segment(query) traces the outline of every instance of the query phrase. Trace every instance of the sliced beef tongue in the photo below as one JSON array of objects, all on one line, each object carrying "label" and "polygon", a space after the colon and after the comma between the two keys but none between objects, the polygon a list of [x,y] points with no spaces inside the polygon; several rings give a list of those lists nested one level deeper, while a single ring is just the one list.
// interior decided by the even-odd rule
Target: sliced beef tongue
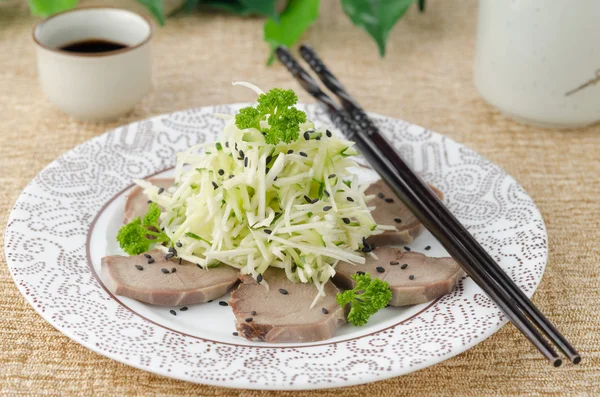
[{"label": "sliced beef tongue", "polygon": [[378,247],[373,252],[377,255],[378,259],[368,256],[364,265],[355,265],[345,262],[338,263],[333,281],[337,286],[343,289],[351,289],[356,284],[350,276],[360,271],[367,273],[388,283],[392,291],[392,299],[389,305],[396,306],[405,306],[428,302],[451,292],[463,273],[459,265],[451,258],[432,258],[416,252],[404,252],[400,249],[391,247]]},{"label": "sliced beef tongue", "polygon": [[270,268],[263,274],[264,280],[268,281],[269,291],[250,276],[241,276],[242,283],[233,293],[229,303],[236,317],[236,327],[240,334],[250,340],[276,343],[281,342],[307,342],[324,340],[333,337],[337,328],[345,323],[345,311],[337,303],[335,299],[338,289],[330,282],[326,283],[325,290],[326,296],[321,298],[311,310],[310,306],[318,292],[312,283],[294,283],[287,278],[285,272],[280,269]]},{"label": "sliced beef tongue", "polygon": [[194,304],[201,303],[221,297],[237,284],[239,280],[239,271],[226,265],[208,269],[203,269],[190,262],[184,261],[180,264],[175,260],[171,259],[167,260],[164,253],[158,250],[154,250],[148,253],[135,256],[110,256],[102,258],[101,265],[101,277],[107,287],[113,294],[124,296],[154,305],[171,306]]},{"label": "sliced beef tongue", "polygon": [[[395,226],[397,230],[389,231],[369,237],[368,242],[380,246],[410,244],[421,232],[423,227],[420,222],[400,200],[386,182],[381,179],[372,184],[366,189],[365,194],[374,196],[376,197],[367,204],[377,207],[371,212],[376,223],[382,225],[390,225]],[[443,199],[443,193],[438,190],[434,187],[430,186],[439,198]]]},{"label": "sliced beef tongue", "polygon": [[[144,216],[148,209],[148,199],[144,194],[142,188],[137,186],[132,189],[131,193],[127,196],[127,200],[125,206],[124,221],[125,225],[138,216]],[[174,179],[166,178],[155,178],[147,180],[157,187],[166,189],[174,185]]]}]

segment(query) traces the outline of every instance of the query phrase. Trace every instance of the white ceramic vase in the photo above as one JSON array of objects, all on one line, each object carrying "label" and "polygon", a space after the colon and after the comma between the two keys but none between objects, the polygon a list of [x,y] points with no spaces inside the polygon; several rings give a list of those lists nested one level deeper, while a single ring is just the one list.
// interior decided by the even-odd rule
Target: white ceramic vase
[{"label": "white ceramic vase", "polygon": [[600,121],[600,47],[598,40],[600,32],[600,0],[480,0],[479,7],[474,79],[479,92],[488,102],[510,117],[526,123],[548,127],[569,128],[584,126]]}]

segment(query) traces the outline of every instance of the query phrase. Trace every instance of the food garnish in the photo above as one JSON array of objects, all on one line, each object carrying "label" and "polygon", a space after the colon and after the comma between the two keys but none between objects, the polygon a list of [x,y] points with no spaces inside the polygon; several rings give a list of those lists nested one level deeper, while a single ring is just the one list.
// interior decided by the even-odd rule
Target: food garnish
[{"label": "food garnish", "polygon": [[392,293],[389,287],[388,283],[376,278],[371,278],[370,274],[366,273],[357,273],[350,276],[356,282],[356,286],[352,289],[337,294],[336,299],[339,305],[343,307],[350,304],[351,308],[347,317],[348,322],[356,326],[362,326],[366,324],[371,316],[381,309],[387,306],[388,302],[392,299]]},{"label": "food garnish", "polygon": [[131,255],[137,255],[149,251],[154,245],[164,243],[170,241],[169,237],[162,231],[159,222],[161,211],[156,203],[150,203],[147,213],[144,217],[138,217],[122,227],[117,234],[117,240],[120,244],[121,248],[127,253]]}]

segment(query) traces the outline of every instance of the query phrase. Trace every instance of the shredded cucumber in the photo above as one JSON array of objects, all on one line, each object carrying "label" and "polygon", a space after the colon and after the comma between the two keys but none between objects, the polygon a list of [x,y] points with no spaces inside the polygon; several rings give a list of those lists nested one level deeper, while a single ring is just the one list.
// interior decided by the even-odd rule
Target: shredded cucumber
[{"label": "shredded cucumber", "polygon": [[[315,128],[312,122],[302,123],[299,139],[290,143],[266,144],[262,132],[253,128],[241,130],[236,126],[234,118],[230,115],[219,141],[197,145],[177,155],[174,186],[160,193],[158,188],[145,181],[136,181],[150,199],[162,207],[161,226],[172,241],[182,243],[177,250],[179,256],[207,268],[221,262],[239,269],[244,273],[256,277],[271,266],[284,269],[288,278],[296,282],[313,283],[317,289],[317,297],[324,295],[323,285],[334,275],[336,263],[340,260],[363,264],[365,260],[361,251],[364,239],[383,230],[373,220],[364,195],[365,187],[358,184],[358,178],[347,169],[358,165],[348,156],[357,155],[353,142],[343,140]],[[303,137],[308,130],[310,139]],[[352,219],[349,224],[343,218]]]}]

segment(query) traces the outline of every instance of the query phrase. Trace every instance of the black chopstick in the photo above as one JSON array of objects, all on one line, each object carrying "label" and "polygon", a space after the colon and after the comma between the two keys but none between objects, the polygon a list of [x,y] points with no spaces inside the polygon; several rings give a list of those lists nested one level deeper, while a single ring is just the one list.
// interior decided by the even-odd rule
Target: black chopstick
[{"label": "black chopstick", "polygon": [[[276,52],[279,59],[298,80],[305,89],[319,100],[326,108],[330,114],[334,123],[339,126],[349,139],[354,139],[360,152],[370,163],[388,184],[392,187],[399,197],[463,267],[467,273],[500,308],[511,321],[553,365],[559,366],[562,362],[554,350],[519,309],[503,288],[490,277],[482,268],[474,256],[458,241],[454,235],[448,232],[432,210],[419,197],[407,182],[403,179],[395,166],[387,160],[386,156],[362,130],[321,90],[313,79],[302,68],[285,48],[279,48]],[[407,166],[403,172],[412,172]]]},{"label": "black chopstick", "polygon": [[[535,325],[541,329],[545,334],[574,364],[578,364],[581,360],[579,353],[540,311],[514,282],[501,268],[450,211],[444,208],[439,214],[448,229],[454,233],[465,247],[476,256],[487,272],[500,284],[504,286],[512,299],[516,300],[520,308],[525,311]],[[322,61],[313,49],[307,45],[302,45],[299,50],[302,57],[318,75],[321,80],[340,100],[344,108],[351,116],[353,120],[363,128],[370,137],[376,141],[377,146],[381,149],[385,145],[385,150],[395,152],[393,148],[381,134],[377,128],[357,102],[346,91],[343,86]],[[427,200],[427,204],[437,208],[444,207],[442,202],[416,174],[411,173],[411,186],[418,191],[420,196]],[[396,159],[402,161],[397,155],[389,159],[394,163]]]}]

